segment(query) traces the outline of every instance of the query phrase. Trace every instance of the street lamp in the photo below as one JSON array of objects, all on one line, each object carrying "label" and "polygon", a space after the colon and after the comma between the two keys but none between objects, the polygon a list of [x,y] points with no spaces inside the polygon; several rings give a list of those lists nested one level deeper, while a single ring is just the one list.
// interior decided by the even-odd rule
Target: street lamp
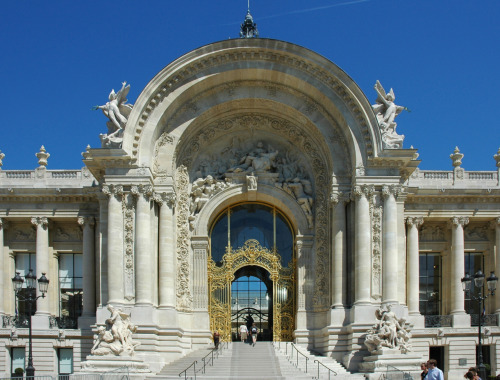
[{"label": "street lamp", "polygon": [[482,348],[482,337],[481,330],[483,315],[483,301],[490,295],[494,295],[496,288],[498,279],[492,271],[490,275],[487,279],[486,278],[488,290],[486,294],[484,293],[483,288],[485,276],[480,269],[473,277],[466,273],[464,277],[461,279],[463,290],[467,295],[471,290],[472,279],[475,285],[478,289],[478,296],[471,295],[470,298],[475,301],[478,301],[479,305],[478,318],[479,319],[478,326],[478,355],[477,366],[479,371],[479,375],[482,379],[486,379],[486,369],[483,363]]},{"label": "street lamp", "polygon": [[37,296],[35,291],[37,279],[31,268],[26,276],[25,275],[27,294],[26,296],[20,293],[23,286],[24,281],[19,272],[18,271],[13,279],[12,277],[12,282],[16,298],[21,301],[26,301],[28,305],[29,323],[29,350],[28,365],[26,368],[26,374],[27,378],[35,376],[35,368],[33,367],[32,346],[32,325],[31,321],[32,307],[33,303],[39,298],[44,298],[48,290],[49,281],[46,277],[44,272],[38,280],[39,290],[41,295]]}]

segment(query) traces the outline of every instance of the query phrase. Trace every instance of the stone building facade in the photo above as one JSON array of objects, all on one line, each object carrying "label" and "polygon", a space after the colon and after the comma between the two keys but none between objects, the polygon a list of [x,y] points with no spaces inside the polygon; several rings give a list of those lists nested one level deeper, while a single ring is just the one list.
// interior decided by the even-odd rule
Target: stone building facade
[{"label": "stone building facade", "polygon": [[[395,132],[394,116],[388,121],[347,74],[330,61],[310,50],[282,41],[255,38],[222,41],[193,50],[168,65],[150,81],[126,115],[126,123],[102,136],[102,148],[88,148],[83,154],[83,170],[48,170],[46,150],[38,152],[40,166],[33,171],[0,170],[0,281],[4,284],[0,293],[0,376],[9,376],[27,348],[26,308],[16,303],[10,278],[31,268],[51,279],[47,297],[38,299],[33,317],[35,366],[38,375],[60,373],[62,358],[77,372],[90,353],[96,326],[106,324],[108,304],[124,309],[138,327],[133,338],[141,343],[135,354],[157,372],[163,365],[211,342],[211,331],[218,328],[225,340],[234,339],[233,319],[236,304],[264,324],[268,339],[292,340],[337,359],[355,373],[367,352],[363,342],[379,307],[389,305],[412,326],[412,350],[424,359],[436,355],[450,378],[455,378],[475,363],[477,339],[477,311],[462,290],[461,279],[466,271],[500,272],[500,153],[486,166],[496,166],[496,171],[467,172],[461,166],[461,152],[451,154],[453,171],[420,171],[417,150],[402,148],[402,137]],[[500,371],[500,293],[486,301],[485,358],[493,373]],[[245,301],[233,283],[246,277],[260,280],[261,294],[248,290]]]}]

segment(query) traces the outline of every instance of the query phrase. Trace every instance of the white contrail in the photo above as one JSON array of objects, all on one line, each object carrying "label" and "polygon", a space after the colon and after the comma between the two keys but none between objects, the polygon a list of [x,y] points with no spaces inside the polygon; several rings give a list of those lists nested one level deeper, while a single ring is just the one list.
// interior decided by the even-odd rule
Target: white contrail
[{"label": "white contrail", "polygon": [[311,12],[341,6],[351,5],[371,1],[369,0],[354,0],[350,1],[345,2],[328,5],[299,10],[292,11],[280,14],[273,15],[260,17],[259,15],[259,20],[280,17],[292,14],[297,14]]}]

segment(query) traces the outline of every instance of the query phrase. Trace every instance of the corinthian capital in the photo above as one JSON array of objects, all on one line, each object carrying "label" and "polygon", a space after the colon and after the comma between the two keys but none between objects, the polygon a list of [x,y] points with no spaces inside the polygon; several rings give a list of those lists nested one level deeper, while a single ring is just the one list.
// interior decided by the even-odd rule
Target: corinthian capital
[{"label": "corinthian capital", "polygon": [[467,225],[469,222],[469,218],[467,217],[462,216],[460,217],[452,217],[450,220],[451,224],[454,226],[459,226],[459,225],[463,227]]},{"label": "corinthian capital", "polygon": [[134,184],[131,189],[131,193],[137,197],[143,196],[146,200],[149,200],[149,198],[153,193],[153,187],[150,185],[145,185],[141,184],[136,186]]},{"label": "corinthian capital", "polygon": [[411,226],[420,227],[423,223],[423,217],[407,217],[406,220],[407,225],[411,227]]},{"label": "corinthian capital", "polygon": [[9,225],[8,221],[3,218],[0,218],[0,230],[4,230],[8,228],[8,223]]},{"label": "corinthian capital", "polygon": [[395,199],[402,191],[402,190],[401,186],[397,185],[389,185],[391,186],[386,185],[382,187],[382,195],[384,199],[386,199],[390,197],[392,195]]},{"label": "corinthian capital", "polygon": [[78,217],[77,221],[79,225],[84,227],[85,226],[93,227],[95,225],[95,221],[94,217],[88,216],[81,216],[79,217]]},{"label": "corinthian capital", "polygon": [[175,204],[176,198],[176,194],[173,192],[166,192],[156,193],[156,191],[153,195],[153,200],[161,206],[165,204],[169,207],[171,207]]},{"label": "corinthian capital", "polygon": [[374,192],[374,186],[372,185],[363,185],[359,186],[354,186],[352,193],[353,200],[357,200],[364,196],[368,199]]},{"label": "corinthian capital", "polygon": [[46,217],[32,217],[31,219],[31,223],[36,226],[40,226],[44,229],[46,229],[48,225],[48,218]]},{"label": "corinthian capital", "polygon": [[338,204],[343,203],[347,203],[350,199],[350,194],[345,192],[337,191],[339,192],[332,192],[331,196],[330,197],[330,201],[333,206],[335,206]]},{"label": "corinthian capital", "polygon": [[102,192],[109,197],[113,196],[117,197],[123,195],[123,186],[121,185],[115,185],[109,184],[111,185],[103,185],[102,188]]}]

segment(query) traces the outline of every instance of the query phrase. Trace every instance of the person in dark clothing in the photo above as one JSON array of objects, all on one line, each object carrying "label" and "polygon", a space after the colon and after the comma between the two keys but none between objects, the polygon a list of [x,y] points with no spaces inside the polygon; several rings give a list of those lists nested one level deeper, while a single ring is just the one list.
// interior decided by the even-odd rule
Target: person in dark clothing
[{"label": "person in dark clothing", "polygon": [[219,334],[218,330],[214,330],[216,331],[213,334],[213,338],[215,349],[218,349],[220,338],[220,332]]}]

